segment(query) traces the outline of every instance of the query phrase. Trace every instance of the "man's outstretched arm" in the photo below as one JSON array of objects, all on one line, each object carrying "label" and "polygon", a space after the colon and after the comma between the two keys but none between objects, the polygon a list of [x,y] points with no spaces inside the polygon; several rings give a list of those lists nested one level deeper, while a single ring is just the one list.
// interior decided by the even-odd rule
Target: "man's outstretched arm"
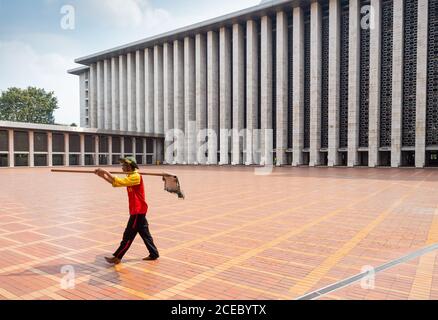
[{"label": "man's outstretched arm", "polygon": [[114,176],[113,178],[112,174],[107,171],[99,168],[95,170],[95,174],[97,175],[112,185],[114,181]]}]

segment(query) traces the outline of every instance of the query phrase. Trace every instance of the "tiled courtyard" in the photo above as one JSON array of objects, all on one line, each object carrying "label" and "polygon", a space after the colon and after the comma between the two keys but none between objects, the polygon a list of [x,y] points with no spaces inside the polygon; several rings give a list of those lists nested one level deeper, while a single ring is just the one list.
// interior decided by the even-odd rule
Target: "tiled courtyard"
[{"label": "tiled courtyard", "polygon": [[[161,178],[145,177],[146,191],[150,209],[148,215],[151,231],[162,257],[156,262],[141,261],[148,254],[139,236],[121,264],[115,267],[105,264],[103,257],[112,254],[118,245],[128,218],[126,190],[114,189],[94,175],[51,173],[49,169],[0,169],[0,299],[293,299],[361,272],[364,266],[377,266],[438,242],[438,170],[343,168],[277,168],[271,175],[255,175],[255,168],[232,167],[150,167],[147,171],[169,170],[179,176],[186,198],[182,200],[163,191]],[[365,287],[358,282],[325,295],[320,299],[438,299],[438,254],[434,251],[425,255],[377,274],[372,287]],[[70,280],[74,275],[74,289]]]}]

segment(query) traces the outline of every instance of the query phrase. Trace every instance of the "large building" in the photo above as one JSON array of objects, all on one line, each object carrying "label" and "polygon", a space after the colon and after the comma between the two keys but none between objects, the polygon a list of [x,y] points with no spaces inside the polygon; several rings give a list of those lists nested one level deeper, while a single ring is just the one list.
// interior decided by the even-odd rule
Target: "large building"
[{"label": "large building", "polygon": [[69,72],[80,77],[81,127],[113,132],[129,132],[133,135],[158,137],[154,142],[156,159],[161,159],[170,164],[251,164],[353,166],[412,166],[421,167],[438,165],[438,0],[291,0],[287,1],[265,1],[254,7],[187,27],[77,59],[82,66]]}]

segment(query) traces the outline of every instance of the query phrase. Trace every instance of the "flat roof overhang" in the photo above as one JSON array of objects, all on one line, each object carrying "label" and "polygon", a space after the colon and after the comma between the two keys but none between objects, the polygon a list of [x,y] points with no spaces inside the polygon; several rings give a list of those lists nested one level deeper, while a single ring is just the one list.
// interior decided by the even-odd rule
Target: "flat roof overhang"
[{"label": "flat roof overhang", "polygon": [[[181,28],[124,45],[76,59],[74,62],[88,66],[97,61],[123,55],[135,51],[144,49],[183,38],[189,36],[193,36],[199,33],[204,33],[208,31],[215,30],[225,26],[230,26],[236,23],[241,23],[251,19],[259,18],[268,15],[272,15],[279,11],[290,11],[295,7],[308,5],[318,0],[274,0],[255,6],[195,24]],[[329,0],[320,0],[320,2],[326,2]]]},{"label": "flat roof overhang", "polygon": [[35,131],[46,131],[68,133],[84,134],[103,135],[126,136],[138,137],[153,138],[165,138],[164,134],[152,134],[141,132],[124,131],[114,130],[107,130],[90,128],[74,127],[63,125],[50,125],[44,124],[24,123],[20,122],[0,121],[0,129],[30,130]]}]

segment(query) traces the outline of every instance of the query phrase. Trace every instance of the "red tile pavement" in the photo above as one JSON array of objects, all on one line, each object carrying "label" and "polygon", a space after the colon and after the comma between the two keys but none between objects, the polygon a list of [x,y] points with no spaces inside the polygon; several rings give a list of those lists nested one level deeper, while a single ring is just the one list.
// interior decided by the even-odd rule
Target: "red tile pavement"
[{"label": "red tile pavement", "polygon": [[[438,170],[344,168],[276,168],[271,175],[257,176],[253,168],[235,167],[148,167],[149,172],[170,171],[179,176],[187,198],[183,201],[165,192],[160,178],[145,178],[146,190],[150,210],[148,214],[151,231],[161,252],[160,260],[146,263],[140,259],[148,254],[140,238],[135,241],[122,264],[115,267],[107,265],[103,257],[112,253],[119,243],[128,218],[126,190],[113,188],[92,174],[54,174],[48,169],[0,169],[0,299],[292,299],[360,272],[364,266],[376,266],[438,241],[438,199],[435,192],[438,188]],[[364,289],[357,283],[329,294],[321,299],[438,299],[438,254],[433,253],[378,274],[373,289]]]}]

